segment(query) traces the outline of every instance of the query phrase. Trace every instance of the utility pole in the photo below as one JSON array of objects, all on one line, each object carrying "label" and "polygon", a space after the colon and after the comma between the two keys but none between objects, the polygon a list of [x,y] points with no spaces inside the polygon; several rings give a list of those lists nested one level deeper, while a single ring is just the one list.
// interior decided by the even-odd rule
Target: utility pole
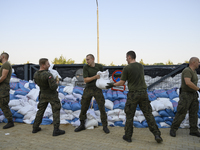
[{"label": "utility pole", "polygon": [[99,63],[99,21],[98,8],[98,0],[96,0],[97,8],[97,63]]}]

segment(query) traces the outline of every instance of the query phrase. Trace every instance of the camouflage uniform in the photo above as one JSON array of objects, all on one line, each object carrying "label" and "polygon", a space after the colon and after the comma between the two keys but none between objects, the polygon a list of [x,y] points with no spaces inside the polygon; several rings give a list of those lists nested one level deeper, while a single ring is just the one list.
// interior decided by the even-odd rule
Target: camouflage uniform
[{"label": "camouflage uniform", "polygon": [[125,67],[124,68],[122,72],[121,80],[126,81],[127,79],[128,83],[128,87],[129,91],[127,95],[127,101],[125,107],[126,118],[125,129],[125,136],[128,140],[129,139],[132,137],[133,131],[133,117],[134,117],[137,105],[138,103],[147,121],[150,131],[155,135],[160,135],[161,134],[156,123],[153,115],[152,114],[152,110],[149,99],[148,100],[147,87],[144,78],[144,70],[143,66],[139,63],[135,62],[136,63],[131,63]]},{"label": "camouflage uniform", "polygon": [[197,123],[198,121],[198,115],[197,115],[199,107],[198,97],[198,93],[194,90],[188,87],[185,83],[185,82],[184,78],[186,77],[191,79],[191,82],[197,85],[198,79],[196,72],[191,70],[190,67],[188,67],[183,70],[181,80],[181,91],[179,96],[179,100],[180,99],[178,103],[177,112],[174,119],[172,124],[171,127],[172,130],[177,131],[182,121],[184,120],[188,110],[189,110],[189,115],[190,133],[193,133],[198,131]]},{"label": "camouflage uniform", "polygon": [[36,84],[40,87],[39,101],[38,105],[38,109],[37,113],[33,126],[33,128],[38,128],[42,121],[43,115],[45,111],[48,104],[49,103],[51,104],[53,115],[53,120],[54,128],[59,128],[60,124],[60,112],[61,106],[60,101],[58,97],[58,93],[57,91],[58,85],[56,84],[56,80],[54,79],[52,74],[45,70],[41,70],[43,71],[37,71],[34,75],[34,80]]},{"label": "camouflage uniform", "polygon": [[[104,97],[102,91],[102,90],[96,87],[96,80],[94,80],[86,84],[86,88],[85,86],[84,92],[82,96],[81,105],[81,112],[79,116],[80,120],[82,121],[86,119],[86,113],[89,107],[92,98],[94,95],[95,100],[96,100],[101,114],[101,118],[102,124],[103,126],[107,126],[107,115],[105,111],[105,105],[104,107],[105,101]],[[96,75],[98,71],[103,71],[103,66],[99,64],[95,63],[95,67],[90,67],[89,65],[85,65],[83,68],[83,76],[84,78],[89,77],[91,77]]]},{"label": "camouflage uniform", "polygon": [[12,67],[8,61],[6,62],[1,66],[0,71],[0,76],[1,78],[3,69],[9,70],[9,72],[6,78],[3,82],[0,83],[0,107],[2,110],[4,114],[8,121],[8,122],[11,121],[12,121],[12,114],[9,108],[8,104],[10,99],[9,95],[10,87],[9,82],[11,77],[12,71]]}]

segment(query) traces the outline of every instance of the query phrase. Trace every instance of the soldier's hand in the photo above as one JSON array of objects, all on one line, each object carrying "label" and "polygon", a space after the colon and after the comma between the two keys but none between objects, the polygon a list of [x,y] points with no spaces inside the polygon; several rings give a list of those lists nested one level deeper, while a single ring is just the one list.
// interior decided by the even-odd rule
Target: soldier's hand
[{"label": "soldier's hand", "polygon": [[114,83],[107,83],[106,89],[108,89],[114,87]]},{"label": "soldier's hand", "polygon": [[56,81],[59,82],[59,78],[60,77],[56,76]]},{"label": "soldier's hand", "polygon": [[99,79],[100,77],[100,75],[95,75],[96,79]]}]

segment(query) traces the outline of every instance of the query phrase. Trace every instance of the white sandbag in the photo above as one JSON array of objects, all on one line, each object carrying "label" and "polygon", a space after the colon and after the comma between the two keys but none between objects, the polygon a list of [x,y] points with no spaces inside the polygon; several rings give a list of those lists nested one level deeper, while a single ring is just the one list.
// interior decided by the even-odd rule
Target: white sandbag
[{"label": "white sandbag", "polygon": [[71,84],[67,86],[62,90],[65,92],[69,94],[72,94],[74,86],[72,85],[74,84]]},{"label": "white sandbag", "polygon": [[81,110],[75,110],[77,111],[73,111],[72,114],[75,118],[79,118],[79,117]]},{"label": "white sandbag", "polygon": [[88,109],[87,113],[86,116],[87,114],[87,119],[96,119],[97,118],[95,113],[94,110],[95,109]]},{"label": "white sandbag", "polygon": [[80,101],[82,99],[82,95],[80,94],[72,93],[74,97],[79,99]]},{"label": "white sandbag", "polygon": [[93,127],[94,126],[98,126],[98,121],[94,119],[86,119],[85,126],[85,128]]},{"label": "white sandbag", "polygon": [[24,84],[24,87],[28,89],[30,89],[29,86],[29,82],[28,82]]},{"label": "white sandbag", "polygon": [[52,109],[48,104],[48,106],[45,111],[43,117],[50,117],[51,116],[53,112],[52,113]]},{"label": "white sandbag", "polygon": [[4,115],[0,115],[0,122],[4,122],[2,121],[6,118],[5,117]]},{"label": "white sandbag", "polygon": [[16,93],[15,92],[15,90],[10,89],[9,93],[12,94]]},{"label": "white sandbag", "polygon": [[126,120],[126,116],[124,115],[119,115],[120,122],[121,121],[125,121]]},{"label": "white sandbag", "polygon": [[105,101],[105,107],[111,110],[113,110],[113,106],[114,106],[113,102],[107,99]]},{"label": "white sandbag", "polygon": [[172,104],[169,98],[157,98],[157,100],[164,104],[165,108],[167,109],[171,109],[173,112],[174,109]]},{"label": "white sandbag", "polygon": [[21,109],[22,108],[24,107],[22,105],[19,105],[11,107],[11,109],[17,111]]},{"label": "white sandbag", "polygon": [[179,102],[180,98],[179,100],[179,97],[172,99],[177,102]]},{"label": "white sandbag", "polygon": [[119,112],[119,115],[125,115],[126,117],[126,112],[125,114],[124,110],[123,110]]},{"label": "white sandbag", "polygon": [[16,78],[12,78],[11,77],[10,82],[20,82],[20,79]]},{"label": "white sandbag", "polygon": [[156,111],[153,111],[152,114],[154,117],[159,116],[161,115]]},{"label": "white sandbag", "polygon": [[39,90],[34,88],[34,89],[31,90],[26,96],[31,99],[36,101],[39,95]]},{"label": "white sandbag", "polygon": [[68,115],[68,113],[72,114],[74,112],[71,110],[64,109],[64,110]]},{"label": "white sandbag", "polygon": [[27,112],[32,111],[34,110],[33,106],[32,106],[29,104],[25,105],[27,106],[21,108],[21,109],[18,110],[18,114],[19,113],[23,115],[25,115]]},{"label": "white sandbag", "polygon": [[62,80],[65,82],[71,83],[72,82],[72,78],[68,77],[67,77]]},{"label": "white sandbag", "polygon": [[133,120],[136,121],[138,121],[139,123],[139,121],[138,117],[134,116]]},{"label": "white sandbag", "polygon": [[140,110],[136,110],[135,113],[136,118],[138,116],[140,116],[144,114],[140,112],[143,112]]},{"label": "white sandbag", "polygon": [[61,77],[57,71],[58,70],[54,70],[53,68],[54,64],[50,64],[50,65],[49,69],[48,69],[51,74],[52,74],[55,80],[58,75],[58,78],[62,78]]},{"label": "white sandbag", "polygon": [[114,126],[114,122],[112,122],[108,121],[108,126]]},{"label": "white sandbag", "polygon": [[69,122],[65,120],[60,120],[60,124],[69,124]]},{"label": "white sandbag", "polygon": [[75,96],[71,94],[69,94],[64,97],[68,100],[76,101],[77,98],[73,97]]},{"label": "white sandbag", "polygon": [[117,122],[115,121],[120,121],[122,120],[118,117],[120,116],[112,116],[112,121]]},{"label": "white sandbag", "polygon": [[74,119],[74,116],[71,114],[60,114],[60,120],[70,120]]},{"label": "white sandbag", "polygon": [[65,99],[65,95],[64,94],[59,92],[58,95],[60,101],[63,101],[61,100]]},{"label": "white sandbag", "polygon": [[95,111],[94,111],[96,115],[96,116],[100,116],[100,112],[101,111],[97,110]]},{"label": "white sandbag", "polygon": [[163,127],[169,127],[171,126],[166,123],[164,122],[159,122],[162,128]]},{"label": "white sandbag", "polygon": [[66,114],[66,113],[62,107],[60,110],[60,114]]},{"label": "white sandbag", "polygon": [[106,89],[107,83],[110,83],[109,77],[109,73],[108,68],[107,70],[102,72],[100,71],[97,72],[97,75],[100,75],[100,78],[96,80],[96,86],[101,89]]},{"label": "white sandbag", "polygon": [[19,99],[12,99],[14,100],[10,100],[8,104],[10,108],[11,107],[16,106],[18,105],[21,105],[21,103]]},{"label": "white sandbag", "polygon": [[107,112],[107,115],[111,116],[114,115],[120,115],[118,114],[124,110],[121,109],[113,109],[115,110],[111,110]]},{"label": "white sandbag", "polygon": [[71,125],[76,127],[80,126],[80,120],[78,120],[74,122],[71,122]]},{"label": "white sandbag", "polygon": [[145,119],[145,117],[143,116],[137,116],[138,119],[140,123],[144,121]]},{"label": "white sandbag", "polygon": [[35,117],[36,116],[36,112],[34,111],[30,111],[25,114],[23,119],[26,120],[30,120],[30,119],[33,115]]},{"label": "white sandbag", "polygon": [[32,121],[28,119],[24,119],[23,122],[27,124],[31,124],[32,122]]},{"label": "white sandbag", "polygon": [[155,100],[151,102],[151,104],[155,109],[156,111],[163,110],[165,109],[165,105],[159,101],[157,100]]},{"label": "white sandbag", "polygon": [[35,100],[29,99],[28,103],[35,108],[37,108],[37,102]]}]

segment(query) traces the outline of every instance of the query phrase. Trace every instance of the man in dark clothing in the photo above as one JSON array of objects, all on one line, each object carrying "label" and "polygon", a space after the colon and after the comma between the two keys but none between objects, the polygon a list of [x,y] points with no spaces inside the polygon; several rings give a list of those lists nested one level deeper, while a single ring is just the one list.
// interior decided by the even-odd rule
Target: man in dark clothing
[{"label": "man in dark clothing", "polygon": [[149,99],[148,100],[147,87],[144,78],[144,69],[142,65],[134,60],[136,59],[136,55],[134,51],[130,51],[126,53],[126,57],[128,64],[125,68],[124,66],[122,73],[120,82],[114,83],[108,83],[107,89],[108,88],[110,88],[114,86],[120,86],[124,85],[127,80],[128,82],[128,87],[129,91],[127,95],[127,101],[125,105],[126,120],[125,127],[125,134],[123,137],[124,140],[128,142],[132,142],[131,138],[133,133],[133,119],[136,109],[138,103],[147,121],[150,131],[154,134],[155,138],[155,140],[159,143],[163,141],[161,137],[160,136],[161,134],[156,123],[154,118],[152,114],[152,110]]},{"label": "man in dark clothing", "polygon": [[103,71],[103,66],[94,62],[94,57],[92,54],[88,54],[86,57],[87,65],[86,64],[83,68],[83,75],[84,81],[86,84],[86,88],[85,86],[84,92],[82,96],[81,105],[81,112],[79,117],[81,124],[78,128],[75,129],[75,132],[78,132],[82,130],[85,130],[85,119],[87,118],[86,114],[90,104],[92,97],[94,96],[98,104],[99,109],[101,114],[101,119],[103,127],[103,129],[105,133],[109,133],[110,132],[108,128],[107,127],[107,115],[105,111],[105,105],[104,107],[105,101],[104,97],[102,91],[102,90],[96,87],[96,80],[100,78],[99,74],[98,76],[97,73],[99,71]]},{"label": "man in dark clothing", "polygon": [[44,113],[49,102],[51,104],[53,115],[53,121],[54,127],[53,136],[57,136],[60,135],[65,134],[65,131],[59,129],[60,123],[60,112],[61,106],[60,101],[58,97],[58,91],[57,93],[58,83],[60,81],[56,81],[53,77],[53,75],[49,72],[48,71],[49,65],[50,67],[48,59],[44,58],[41,58],[39,61],[40,69],[34,75],[34,80],[36,84],[40,87],[39,101],[38,105],[38,109],[36,117],[33,125],[33,129],[32,133],[36,133],[42,129],[38,126],[41,124],[43,116]]},{"label": "man in dark clothing", "polygon": [[12,115],[12,114],[9,108],[8,104],[10,99],[9,94],[10,88],[10,84],[9,84],[12,72],[12,67],[10,63],[8,62],[9,56],[7,53],[2,53],[0,56],[0,61],[2,64],[1,68],[0,69],[0,107],[2,110],[4,114],[8,121],[8,123],[2,128],[5,129],[15,126],[14,125]]},{"label": "man in dark clothing", "polygon": [[192,57],[189,61],[189,67],[185,68],[182,72],[181,81],[181,86],[179,98],[180,99],[178,103],[177,112],[171,126],[170,134],[173,138],[174,137],[176,136],[176,132],[178,129],[182,121],[184,120],[188,110],[189,110],[189,115],[190,131],[190,135],[200,137],[200,133],[199,133],[197,125],[198,119],[198,115],[197,115],[199,107],[198,96],[197,90],[198,91],[200,92],[200,88],[198,86],[197,88],[198,78],[195,69],[199,68],[199,59],[195,57]]}]

